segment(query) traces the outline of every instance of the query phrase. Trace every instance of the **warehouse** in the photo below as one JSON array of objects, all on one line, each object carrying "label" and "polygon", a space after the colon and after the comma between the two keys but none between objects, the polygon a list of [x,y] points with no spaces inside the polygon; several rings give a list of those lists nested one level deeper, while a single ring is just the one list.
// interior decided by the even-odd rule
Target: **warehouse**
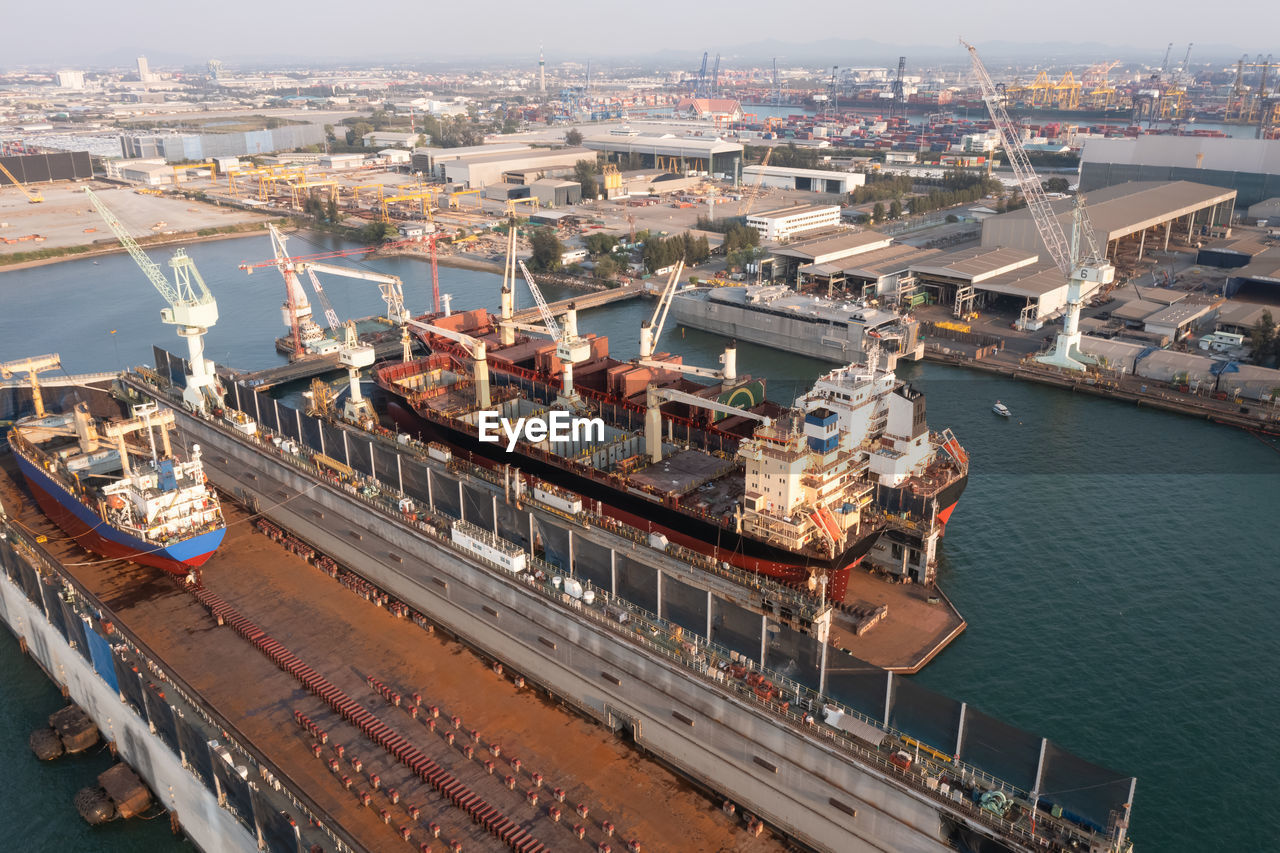
[{"label": "warehouse", "polygon": [[497,143],[491,144],[450,148],[428,147],[418,147],[413,149],[411,162],[413,171],[423,173],[431,178],[443,180],[445,176],[444,171],[445,164],[454,161],[485,157],[500,153],[525,152],[533,150],[529,145],[521,143]]},{"label": "warehouse", "polygon": [[[890,246],[892,238],[874,231],[846,231],[795,242],[774,251],[774,263],[773,278],[793,282],[810,283],[813,276],[822,276],[820,269],[832,265],[852,263],[854,258]],[[820,284],[827,284],[826,279],[821,279]]]},{"label": "warehouse", "polygon": [[1102,367],[1122,373],[1174,384],[1205,395],[1220,393],[1242,400],[1271,401],[1280,390],[1280,371],[1272,369],[1217,359],[1194,353],[1155,349],[1145,345],[1105,339],[1084,335],[1080,344],[1081,351],[1094,357]]},{"label": "warehouse", "polygon": [[808,191],[833,194],[846,194],[865,184],[866,180],[865,174],[841,171],[757,165],[745,167],[742,171],[744,183],[751,186]]},{"label": "warehouse", "polygon": [[1248,264],[1237,271],[1227,282],[1224,294],[1230,297],[1238,295],[1247,296],[1272,305],[1280,304],[1280,247],[1272,247],[1260,253]]},{"label": "warehouse", "polygon": [[594,151],[603,152],[609,162],[629,161],[638,157],[639,163],[628,162],[629,167],[658,169],[684,175],[691,172],[716,173],[738,176],[744,148],[740,143],[731,143],[712,137],[678,137],[670,134],[660,135],[639,134],[632,136],[606,136],[589,138],[582,144]]},{"label": "warehouse", "polygon": [[[1129,271],[1142,262],[1147,251],[1167,250],[1170,245],[1188,246],[1231,223],[1236,191],[1183,181],[1169,182],[1133,182],[1094,191],[1087,196],[1087,210],[1098,245],[1121,273]],[[982,223],[981,246],[1017,248],[1048,255],[1029,209],[1024,209],[985,219]],[[1072,229],[1074,199],[1066,198],[1050,202],[1064,233],[1069,239]]]},{"label": "warehouse", "polygon": [[910,270],[920,287],[939,304],[963,307],[965,311],[1000,305],[1032,324],[1039,324],[1065,306],[1068,281],[1056,265],[1042,260],[1039,254],[1024,249],[980,246],[937,255],[912,264]]},{"label": "warehouse", "polygon": [[533,197],[537,199],[539,204],[544,207],[556,208],[568,206],[579,203],[582,197],[581,184],[577,182],[551,178],[543,178],[533,181],[529,186]]},{"label": "warehouse", "polygon": [[1081,155],[1081,190],[1092,194],[1101,188],[1133,181],[1187,181],[1237,191],[1239,206],[1246,207],[1280,195],[1280,140],[1268,140],[1144,135],[1136,138],[1093,138],[1086,140]]},{"label": "warehouse", "polygon": [[759,233],[762,240],[784,242],[796,236],[810,232],[837,229],[840,224],[840,207],[836,205],[797,205],[790,207],[782,208],[751,214],[746,217],[746,225],[755,228]]},{"label": "warehouse", "polygon": [[534,168],[551,170],[564,167],[572,169],[577,162],[584,159],[594,161],[594,153],[584,148],[567,148],[563,149],[532,149],[524,151],[493,153],[448,161],[443,164],[445,181],[472,189],[481,189],[489,184],[504,182],[504,174]]}]

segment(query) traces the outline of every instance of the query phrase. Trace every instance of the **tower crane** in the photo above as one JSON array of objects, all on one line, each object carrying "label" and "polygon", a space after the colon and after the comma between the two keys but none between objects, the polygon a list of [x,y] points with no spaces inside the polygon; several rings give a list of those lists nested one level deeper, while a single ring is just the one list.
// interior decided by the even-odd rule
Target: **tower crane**
[{"label": "tower crane", "polygon": [[33,408],[36,418],[43,418],[45,414],[43,398],[38,379],[38,373],[61,368],[60,356],[56,353],[42,356],[32,357],[0,364],[0,376],[8,380],[16,373],[25,372],[31,388]]},{"label": "tower crane", "polygon": [[970,53],[972,65],[993,123],[1001,135],[1002,143],[1042,241],[1051,259],[1069,280],[1063,331],[1057,338],[1053,350],[1037,359],[1043,363],[1069,370],[1083,370],[1091,359],[1080,352],[1079,318],[1086,282],[1094,289],[1114,281],[1115,269],[1098,249],[1081,197],[1077,196],[1073,217],[1072,237],[1069,243],[1039,179],[1031,165],[1014,126],[987,71],[973,46],[960,40]]},{"label": "tower crane", "polygon": [[24,195],[28,200],[29,203],[40,203],[44,201],[43,195],[37,191],[30,190],[14,176],[11,171],[0,162],[0,173],[3,173]]},{"label": "tower crane", "polygon": [[187,340],[190,373],[183,394],[183,402],[194,411],[205,411],[222,406],[223,391],[213,371],[214,365],[204,358],[203,336],[218,320],[217,302],[208,289],[193,260],[180,247],[169,261],[174,280],[171,284],[157,264],[148,257],[121,222],[91,189],[85,188],[84,192],[107,224],[170,307],[161,311],[161,322],[178,326],[178,334]]},{"label": "tower crane", "polygon": [[520,269],[534,298],[548,333],[556,343],[555,356],[562,362],[563,368],[562,396],[568,401],[575,401],[577,397],[573,384],[573,365],[587,360],[591,353],[591,344],[589,340],[578,336],[576,310],[571,304],[565,314],[565,326],[561,329],[523,260],[518,262]]}]

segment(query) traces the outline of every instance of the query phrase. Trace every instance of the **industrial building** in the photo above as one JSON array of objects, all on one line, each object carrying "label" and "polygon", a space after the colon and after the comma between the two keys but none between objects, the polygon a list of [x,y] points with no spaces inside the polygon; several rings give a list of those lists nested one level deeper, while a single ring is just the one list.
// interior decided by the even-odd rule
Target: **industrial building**
[{"label": "industrial building", "polygon": [[[1236,191],[1185,181],[1165,182],[1132,182],[1097,190],[1087,195],[1087,209],[1097,243],[1119,270],[1124,271],[1141,262],[1148,250],[1167,249],[1171,245],[1191,245],[1199,241],[1202,235],[1214,233],[1230,223],[1236,198]],[[981,246],[988,248],[1003,247],[1029,251],[1049,257],[1029,210],[1024,209],[985,219],[982,223]],[[1065,233],[1071,234],[1074,200],[1065,198],[1052,201],[1051,205]]]},{"label": "industrial building", "polygon": [[794,242],[773,251],[773,268],[771,277],[775,280],[804,284],[810,283],[816,278],[825,282],[830,270],[845,264],[854,263],[853,259],[890,246],[892,238],[874,231],[865,230],[856,232],[846,231]]},{"label": "industrial building", "polygon": [[731,123],[742,121],[744,114],[739,101],[733,99],[719,98],[685,98],[680,101],[676,108],[677,113],[683,114],[693,118]]},{"label": "industrial building", "polygon": [[1228,279],[1224,294],[1231,296],[1244,293],[1273,305],[1280,305],[1280,247],[1272,247],[1260,253]]},{"label": "industrial building", "polygon": [[1184,385],[1189,389],[1209,393],[1223,392],[1235,398],[1267,402],[1272,400],[1276,389],[1280,387],[1280,371],[1267,368],[1214,358],[1196,353],[1157,349],[1137,343],[1106,339],[1084,335],[1080,345],[1081,351],[1094,357],[1106,368],[1156,381]]},{"label": "industrial building", "polygon": [[582,143],[591,150],[604,153],[607,161],[616,162],[623,158],[639,157],[638,166],[684,174],[699,172],[737,176],[743,155],[743,146],[739,143],[731,143],[712,137],[678,137],[670,134],[660,135],[613,135],[589,138]]},{"label": "industrial building", "polygon": [[579,203],[582,199],[581,184],[575,181],[570,181],[554,178],[542,178],[532,182],[529,186],[533,197],[538,199],[540,206],[555,208],[568,206]]},{"label": "industrial building", "polygon": [[61,88],[72,89],[81,89],[85,88],[84,72],[76,70],[61,70],[56,73],[57,86]]},{"label": "industrial building", "polygon": [[1086,140],[1081,155],[1080,187],[1083,192],[1093,193],[1102,188],[1133,181],[1188,181],[1237,191],[1239,207],[1246,207],[1280,195],[1280,140],[1268,140],[1145,135],[1135,138],[1091,138]]},{"label": "industrial building", "polygon": [[759,165],[746,166],[742,171],[743,181],[746,185],[834,194],[846,194],[865,184],[866,180],[865,174],[839,171]]},{"label": "industrial building", "polygon": [[[40,183],[52,181],[89,179],[93,177],[92,162],[88,151],[75,151],[73,152],[61,152],[7,156],[0,157],[0,164],[19,181],[24,184]],[[6,186],[12,183],[8,176],[0,171],[0,186]]]},{"label": "industrial building", "polygon": [[445,164],[459,160],[466,160],[501,153],[524,152],[533,150],[531,146],[521,143],[497,143],[475,146],[466,146],[453,148],[423,147],[414,148],[412,154],[412,171],[423,173],[432,179],[443,180],[445,176],[444,169]]},{"label": "industrial building", "polygon": [[567,148],[563,149],[537,149],[500,153],[491,153],[452,160],[444,163],[444,176],[447,182],[473,189],[481,189],[491,183],[513,182],[506,177],[509,173],[537,169],[545,175],[555,173],[564,174],[572,171],[577,162],[584,159],[594,161],[594,153],[584,148]]},{"label": "industrial building", "polygon": [[940,304],[952,305],[958,296],[972,295],[975,309],[1003,301],[1014,311],[1021,312],[1028,321],[1041,321],[1065,307],[1068,281],[1054,264],[1041,258],[1041,253],[1020,248],[978,246],[940,254],[912,263],[910,270],[918,286]]},{"label": "industrial building", "polygon": [[942,255],[941,249],[921,249],[903,244],[892,244],[884,246],[877,243],[872,246],[862,246],[859,250],[822,263],[805,263],[797,268],[799,287],[832,296],[846,294],[856,298],[879,299],[904,295],[915,289],[915,280],[910,271],[911,267]]},{"label": "industrial building", "polygon": [[781,208],[750,214],[746,218],[746,225],[754,228],[759,232],[761,239],[780,242],[787,241],[798,235],[817,231],[837,229],[840,224],[840,207],[836,205],[798,205],[790,207]]},{"label": "industrial building", "polygon": [[1246,215],[1247,221],[1259,225],[1280,226],[1280,197],[1272,197],[1249,206]]},{"label": "industrial building", "polygon": [[221,133],[197,133],[177,132],[125,135],[120,138],[121,154],[125,159],[136,159],[161,157],[168,162],[204,161],[217,156],[239,156],[263,154],[322,144],[326,141],[322,125],[308,124],[297,124],[253,131]]}]

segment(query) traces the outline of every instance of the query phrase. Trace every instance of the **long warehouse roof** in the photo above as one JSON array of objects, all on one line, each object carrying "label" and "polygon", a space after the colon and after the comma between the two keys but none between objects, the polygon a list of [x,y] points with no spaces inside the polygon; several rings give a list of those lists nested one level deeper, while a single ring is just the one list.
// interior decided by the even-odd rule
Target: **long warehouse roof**
[{"label": "long warehouse roof", "polygon": [[605,136],[586,139],[583,144],[588,148],[599,151],[656,153],[665,155],[706,156],[710,154],[740,153],[744,150],[740,143],[729,143],[717,138],[635,135],[637,136]]}]

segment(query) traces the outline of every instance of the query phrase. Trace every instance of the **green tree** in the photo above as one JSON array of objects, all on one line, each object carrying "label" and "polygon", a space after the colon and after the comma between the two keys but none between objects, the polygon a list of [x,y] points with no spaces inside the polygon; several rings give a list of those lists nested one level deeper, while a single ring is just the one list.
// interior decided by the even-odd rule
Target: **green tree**
[{"label": "green tree", "polygon": [[621,268],[621,264],[610,255],[605,255],[595,260],[595,276],[602,279],[611,280],[616,277]]},{"label": "green tree", "polygon": [[890,219],[895,220],[901,218],[903,211],[903,207],[901,201],[895,198],[890,203],[888,215]]},{"label": "green tree", "polygon": [[571,128],[566,133],[564,138],[567,145],[574,147],[580,146],[583,141],[583,136],[581,132],[575,128]]},{"label": "green tree", "polygon": [[555,271],[560,269],[563,250],[563,245],[553,230],[547,227],[532,229],[529,235],[529,239],[532,251],[531,266],[538,271]]},{"label": "green tree", "polygon": [[1269,309],[1264,311],[1258,322],[1251,331],[1250,338],[1253,351],[1253,358],[1256,363],[1262,364],[1274,353],[1277,348],[1276,328],[1273,316]]},{"label": "green tree", "polygon": [[605,255],[613,252],[618,243],[619,238],[613,235],[597,232],[588,236],[585,241],[585,246],[591,255]]},{"label": "green tree", "polygon": [[598,195],[598,190],[595,178],[598,168],[596,161],[592,159],[583,159],[576,162],[574,172],[575,179],[580,183],[583,199],[595,199]]},{"label": "green tree", "polygon": [[365,242],[373,244],[381,243],[398,236],[398,232],[394,224],[387,222],[369,222],[362,230],[361,235]]},{"label": "green tree", "polygon": [[1042,187],[1046,193],[1067,193],[1069,189],[1069,183],[1067,179],[1060,177],[1053,177],[1042,182]]},{"label": "green tree", "polygon": [[373,127],[369,122],[359,121],[349,127],[346,133],[346,140],[348,145],[358,146],[362,144],[362,140],[365,135],[373,131]]},{"label": "green tree", "polygon": [[884,204],[878,200],[874,205],[871,214],[871,221],[875,224],[884,220],[886,213]]}]

